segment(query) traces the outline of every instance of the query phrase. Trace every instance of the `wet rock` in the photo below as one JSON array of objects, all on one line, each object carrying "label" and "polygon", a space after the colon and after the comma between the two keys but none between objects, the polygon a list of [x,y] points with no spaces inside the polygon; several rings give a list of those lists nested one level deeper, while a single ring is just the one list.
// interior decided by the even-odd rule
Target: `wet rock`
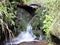
[{"label": "wet rock", "polygon": [[[25,30],[26,26],[27,22],[28,24],[29,22],[35,14],[35,11],[36,9],[24,4],[20,5],[21,4],[17,4],[14,9],[15,13],[14,11],[16,17],[15,18],[16,30],[21,30]],[[19,32],[20,31],[18,31],[18,32]]]}]

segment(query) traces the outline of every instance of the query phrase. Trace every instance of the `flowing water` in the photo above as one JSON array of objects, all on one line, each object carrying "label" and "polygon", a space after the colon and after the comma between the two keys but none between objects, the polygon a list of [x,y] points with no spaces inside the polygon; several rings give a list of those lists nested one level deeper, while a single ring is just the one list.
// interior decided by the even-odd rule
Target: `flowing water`
[{"label": "flowing water", "polygon": [[17,37],[12,39],[11,41],[6,43],[6,45],[12,44],[10,45],[14,44],[18,44],[23,42],[27,42],[34,41],[35,40],[36,42],[35,38],[37,37],[32,33],[32,28],[31,24],[27,24],[27,26],[26,31],[22,31]]}]

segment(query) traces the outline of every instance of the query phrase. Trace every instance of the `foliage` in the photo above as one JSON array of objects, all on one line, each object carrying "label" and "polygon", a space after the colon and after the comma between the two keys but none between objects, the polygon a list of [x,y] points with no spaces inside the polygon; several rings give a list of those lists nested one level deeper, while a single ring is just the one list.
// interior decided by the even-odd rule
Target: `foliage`
[{"label": "foliage", "polygon": [[[11,2],[6,3],[8,2],[2,3],[0,1],[0,13],[2,13],[4,21],[6,22],[8,18],[9,19],[13,19],[15,16],[13,13],[13,8],[10,3]],[[15,22],[12,20],[11,21],[11,23],[14,25],[13,23]]]},{"label": "foliage", "polygon": [[23,0],[24,3],[29,2],[33,2],[37,0]]},{"label": "foliage", "polygon": [[[46,33],[47,36],[49,37],[50,32],[53,27],[52,28],[52,24],[54,26],[53,24],[59,19],[60,15],[60,10],[59,12],[60,8],[59,9],[60,5],[59,1],[60,2],[59,0],[42,0],[42,4],[43,4],[45,8],[42,13],[42,16],[43,14],[45,18],[43,22],[43,28]],[[54,31],[56,29],[52,30]],[[42,18],[42,17],[41,16],[41,18]],[[52,33],[53,33],[53,32],[52,32]]]},{"label": "foliage", "polygon": [[[43,31],[46,33],[47,36],[49,36],[51,30],[53,30],[54,31],[56,29],[57,30],[58,27],[57,27],[57,25],[54,24],[58,21],[60,20],[60,0],[40,0],[40,2],[42,6],[37,8],[37,10],[36,10],[36,15],[30,21],[34,29],[36,30],[40,30],[41,26]],[[8,27],[9,27],[8,25],[10,25],[10,26],[15,25],[15,23],[13,19],[16,17],[14,13],[14,7],[17,3],[23,3],[24,2],[24,3],[27,3],[27,2],[33,2],[37,0],[5,0],[4,4],[3,2],[0,2],[0,23],[3,23],[3,22],[6,23]],[[24,29],[25,28],[25,25],[24,24],[26,24],[26,22],[24,21],[26,19],[27,20],[27,18],[24,18],[24,20],[21,21],[21,22],[19,22],[20,25],[18,26],[19,27],[19,29]],[[38,35],[38,32],[37,32],[37,35]],[[56,26],[56,28],[54,26]],[[53,29],[53,27],[55,28]],[[23,24],[23,23],[25,23]],[[14,3],[13,2],[14,2]],[[20,23],[21,23],[21,24]],[[34,32],[35,33],[35,32]],[[52,33],[53,33],[53,32]]]},{"label": "foliage", "polygon": [[[2,33],[0,36],[1,37],[0,40],[3,40],[2,37],[3,36],[6,36],[7,39],[7,35],[9,35],[10,38],[12,34],[13,36],[12,29],[11,31],[9,26],[15,25],[14,21],[12,20],[16,17],[15,16],[13,12],[13,5],[11,5],[11,3],[7,0],[4,1],[6,2],[0,2],[0,25],[1,29],[0,27],[1,32],[0,33]],[[8,32],[9,34],[7,34]],[[4,34],[5,35],[3,35],[3,34]]]}]

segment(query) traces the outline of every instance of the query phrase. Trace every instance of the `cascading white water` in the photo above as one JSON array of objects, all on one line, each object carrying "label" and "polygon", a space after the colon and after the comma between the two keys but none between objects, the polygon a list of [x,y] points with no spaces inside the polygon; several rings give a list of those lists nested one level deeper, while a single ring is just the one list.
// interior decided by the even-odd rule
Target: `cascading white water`
[{"label": "cascading white water", "polygon": [[32,33],[32,28],[31,24],[27,24],[27,28],[26,31],[21,32],[16,38],[12,39],[10,43],[8,42],[5,44],[8,45],[11,43],[12,44],[18,44],[22,42],[26,42],[35,41],[33,40],[37,37]]}]

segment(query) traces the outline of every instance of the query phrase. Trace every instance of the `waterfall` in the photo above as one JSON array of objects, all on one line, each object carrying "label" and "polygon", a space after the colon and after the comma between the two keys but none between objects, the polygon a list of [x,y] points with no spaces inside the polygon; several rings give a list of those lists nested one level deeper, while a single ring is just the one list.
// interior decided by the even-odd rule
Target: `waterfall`
[{"label": "waterfall", "polygon": [[32,32],[32,28],[31,24],[27,24],[26,31],[22,31],[17,37],[12,39],[11,42],[7,42],[6,45],[9,45],[10,43],[13,44],[18,44],[22,42],[27,42],[34,41],[36,37]]}]

